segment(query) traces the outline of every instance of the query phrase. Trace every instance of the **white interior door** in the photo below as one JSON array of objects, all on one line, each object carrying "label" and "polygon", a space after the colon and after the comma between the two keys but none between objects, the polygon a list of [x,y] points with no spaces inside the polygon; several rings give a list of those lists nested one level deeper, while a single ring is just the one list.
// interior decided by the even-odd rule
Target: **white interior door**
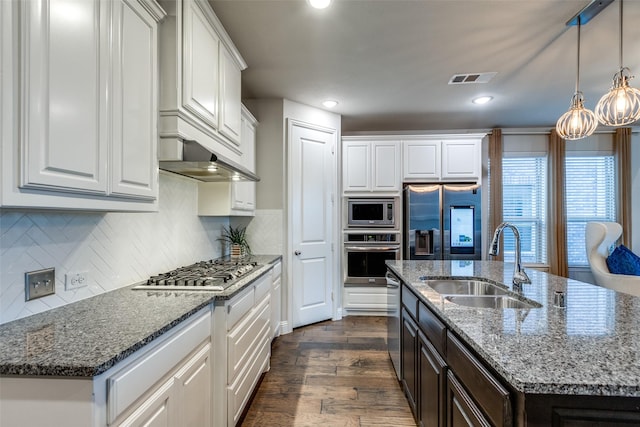
[{"label": "white interior door", "polygon": [[335,187],[335,173],[334,150],[336,131],[317,127],[299,122],[289,121],[289,138],[291,182],[290,206],[291,241],[293,250],[291,287],[293,301],[292,312],[293,328],[332,318],[333,310],[332,292],[334,285],[332,242],[334,224],[332,195]]}]

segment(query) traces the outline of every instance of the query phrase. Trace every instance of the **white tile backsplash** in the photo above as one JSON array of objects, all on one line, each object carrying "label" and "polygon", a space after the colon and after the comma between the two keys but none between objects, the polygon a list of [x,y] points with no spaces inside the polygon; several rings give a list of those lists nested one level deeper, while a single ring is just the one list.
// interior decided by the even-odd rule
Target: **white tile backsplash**
[{"label": "white tile backsplash", "polygon": [[283,240],[284,236],[283,225],[283,210],[279,209],[256,209],[254,218],[247,224],[247,236],[252,252],[256,254],[265,254],[274,255],[283,254]]},{"label": "white tile backsplash", "polygon": [[[197,217],[197,186],[195,181],[169,174],[160,173],[159,212],[148,213],[53,212],[26,210],[0,210],[0,324],[144,280],[151,275],[201,260],[221,257],[221,245],[218,240],[222,227],[228,225],[229,219],[225,217]],[[56,294],[27,302],[24,301],[24,272],[55,266],[56,272]],[[65,274],[74,271],[88,271],[88,286],[74,291],[65,291]],[[273,215],[265,215],[265,221],[271,221]],[[281,253],[277,252],[259,252],[255,253]]]}]

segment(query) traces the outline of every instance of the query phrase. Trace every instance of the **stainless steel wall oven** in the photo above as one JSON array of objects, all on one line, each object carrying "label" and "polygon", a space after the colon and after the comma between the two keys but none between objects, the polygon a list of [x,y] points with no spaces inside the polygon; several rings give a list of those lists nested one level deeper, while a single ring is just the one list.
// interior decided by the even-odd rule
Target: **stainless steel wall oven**
[{"label": "stainless steel wall oven", "polygon": [[377,233],[345,232],[344,237],[344,286],[387,286],[385,277],[386,269],[385,260],[401,260],[401,236],[399,232],[387,233]]}]

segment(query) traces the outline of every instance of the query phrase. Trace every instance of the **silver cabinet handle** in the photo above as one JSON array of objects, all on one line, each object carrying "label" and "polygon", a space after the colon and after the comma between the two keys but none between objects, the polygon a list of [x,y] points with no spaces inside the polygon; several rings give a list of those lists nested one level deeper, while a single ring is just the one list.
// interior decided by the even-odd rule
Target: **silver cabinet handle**
[{"label": "silver cabinet handle", "polygon": [[301,251],[297,250],[293,253],[297,256],[300,255],[303,253]]}]

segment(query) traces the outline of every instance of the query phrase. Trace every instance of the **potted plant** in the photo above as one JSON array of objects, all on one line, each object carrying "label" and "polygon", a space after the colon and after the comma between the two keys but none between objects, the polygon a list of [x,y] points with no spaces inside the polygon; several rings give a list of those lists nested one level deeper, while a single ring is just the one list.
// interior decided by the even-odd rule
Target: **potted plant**
[{"label": "potted plant", "polygon": [[230,254],[232,258],[236,258],[251,254],[250,247],[246,237],[246,227],[237,227],[229,226],[228,228],[224,227],[223,228],[221,236],[218,240],[226,242],[231,245],[231,252]]}]

